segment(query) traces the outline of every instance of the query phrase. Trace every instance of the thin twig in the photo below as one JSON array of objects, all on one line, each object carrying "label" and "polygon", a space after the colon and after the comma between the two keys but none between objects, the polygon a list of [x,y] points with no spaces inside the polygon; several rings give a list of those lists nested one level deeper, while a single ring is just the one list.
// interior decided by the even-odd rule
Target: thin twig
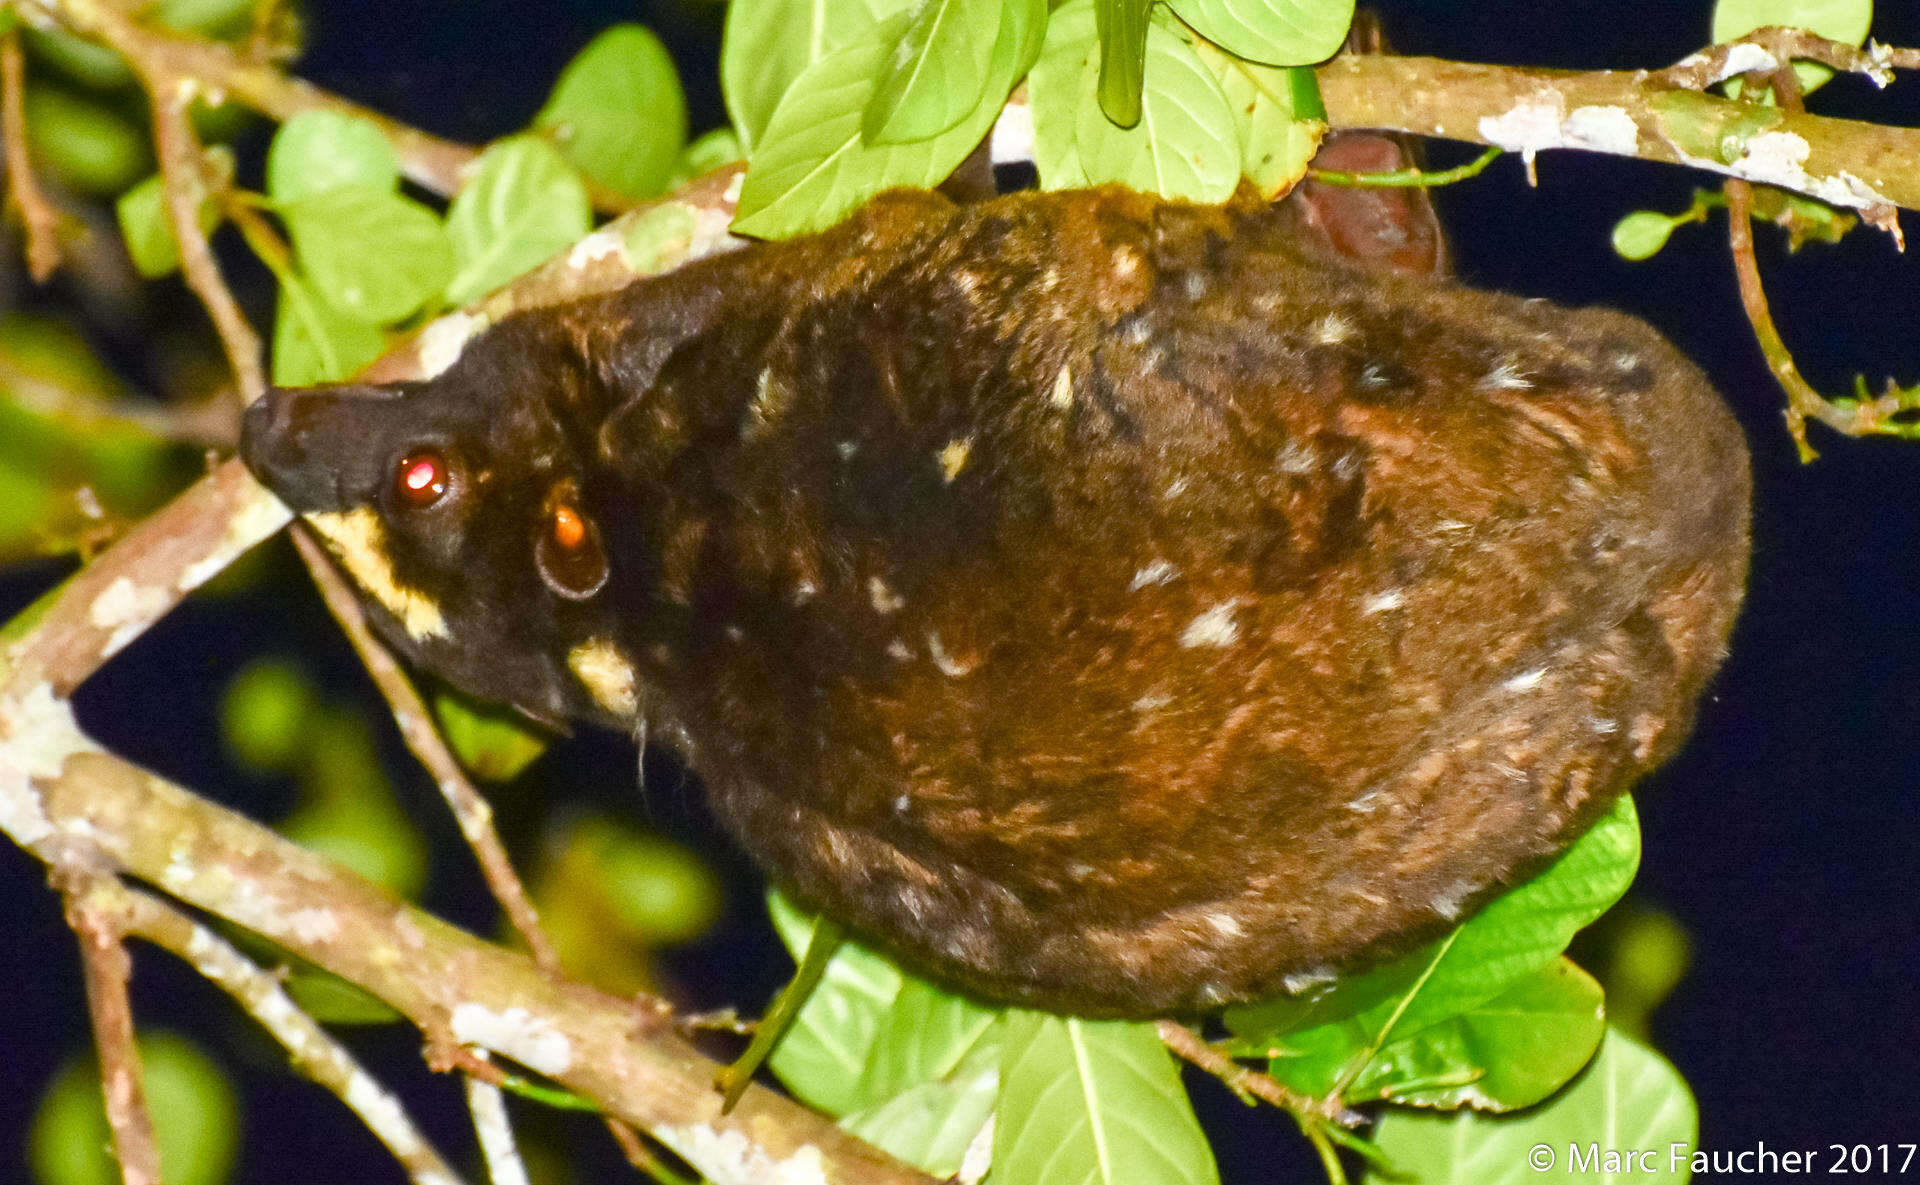
[{"label": "thin twig", "polygon": [[198,973],[231,996],[288,1051],[292,1066],[339,1098],[390,1151],[416,1185],[459,1185],[459,1178],[414,1125],[396,1098],[369,1075],[354,1057],[291,999],[277,976],[260,967],[215,932],[153,896],[121,888],[113,902],[127,932],[145,938],[189,963]]},{"label": "thin twig", "polygon": [[372,635],[356,597],[321,549],[304,530],[295,530],[292,535],[326,603],[389,704],[407,746],[434,777],[478,863],[492,893],[539,966],[550,975],[561,973],[557,954],[541,928],[537,914],[506,853],[493,824],[491,807],[475,788],[439,734],[427,705],[388,651]]},{"label": "thin twig", "polygon": [[[1672,86],[1701,90],[1732,77],[1759,69],[1770,72],[1798,60],[1816,62],[1843,73],[1859,73],[1882,87],[1890,83],[1893,69],[1920,69],[1920,50],[1895,48],[1870,41],[1864,48],[1826,38],[1805,29],[1768,25],[1727,43],[1714,45],[1690,55],[1658,75]],[[1757,49],[1763,52],[1764,58],[1752,52]]]},{"label": "thin twig", "polygon": [[355,104],[287,74],[260,58],[241,54],[227,44],[144,25],[128,17],[119,5],[98,0],[22,0],[22,4],[79,36],[117,51],[131,63],[178,78],[192,78],[210,95],[228,96],[281,123],[307,110],[328,110],[364,119],[376,126],[394,147],[405,176],[442,197],[457,192],[477,154],[473,148],[437,137]]},{"label": "thin twig", "polygon": [[98,895],[112,877],[101,874],[96,881],[69,887],[66,908],[68,923],[80,941],[87,999],[99,1059],[106,1114],[124,1185],[161,1185],[158,1145],[147,1103],[128,990],[131,967],[117,920]]},{"label": "thin twig", "polygon": [[199,221],[200,206],[206,195],[207,177],[204,153],[188,117],[196,84],[148,63],[142,74],[150,93],[155,150],[161,174],[164,206],[178,245],[183,275],[211,318],[235,376],[243,402],[251,402],[265,389],[261,342],[227,287]]},{"label": "thin twig", "polygon": [[1287,1111],[1304,1121],[1331,1121],[1350,1127],[1363,1121],[1363,1117],[1344,1108],[1336,1098],[1318,1099],[1300,1094],[1268,1075],[1245,1067],[1208,1043],[1192,1030],[1175,1020],[1163,1019],[1157,1023],[1158,1035],[1172,1053],[1219,1080],[1235,1093],[1256,1098]]},{"label": "thin twig", "polygon": [[28,272],[36,283],[45,283],[59,266],[61,255],[58,240],[60,215],[40,190],[30,160],[24,113],[25,70],[18,28],[14,28],[0,42],[0,143],[4,144],[8,202],[19,215],[24,229]]},{"label": "thin twig", "polygon": [[1848,436],[1883,434],[1910,436],[1920,432],[1920,425],[1892,420],[1892,416],[1912,409],[1913,401],[1892,390],[1884,400],[1861,399],[1837,403],[1824,397],[1803,377],[1772,318],[1758,268],[1751,231],[1752,191],[1744,181],[1729,180],[1725,186],[1729,216],[1729,240],[1742,304],[1769,368],[1787,397],[1785,421],[1803,463],[1818,456],[1806,438],[1806,421],[1812,419]]}]

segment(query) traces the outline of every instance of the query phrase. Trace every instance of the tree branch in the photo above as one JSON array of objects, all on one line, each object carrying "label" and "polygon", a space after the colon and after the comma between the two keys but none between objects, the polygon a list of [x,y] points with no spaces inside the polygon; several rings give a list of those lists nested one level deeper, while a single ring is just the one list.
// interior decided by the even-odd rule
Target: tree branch
[{"label": "tree branch", "polygon": [[94,871],[77,874],[62,871],[56,863],[56,879],[77,881],[68,887],[66,909],[69,925],[80,941],[87,1000],[100,1066],[105,1111],[124,1185],[161,1185],[159,1147],[145,1096],[142,1071],[128,991],[131,967],[116,917],[103,903],[113,879],[110,873]]}]

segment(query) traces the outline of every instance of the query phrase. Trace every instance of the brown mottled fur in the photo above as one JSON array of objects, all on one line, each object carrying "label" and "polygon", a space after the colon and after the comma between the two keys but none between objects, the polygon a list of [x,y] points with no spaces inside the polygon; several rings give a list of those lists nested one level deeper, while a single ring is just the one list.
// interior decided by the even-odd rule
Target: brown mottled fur
[{"label": "brown mottled fur", "polygon": [[[422,665],[542,716],[600,716],[559,657],[588,637],[609,637],[638,673],[638,712],[705,777],[718,815],[778,882],[929,972],[985,995],[1075,1013],[1149,1015],[1244,999],[1410,947],[1537,867],[1681,740],[1741,598],[1747,550],[1748,463],[1737,427],[1698,371],[1642,322],[1419,279],[1364,274],[1299,249],[1274,214],[1257,207],[1198,208],[1108,189],[1011,196],[960,209],[929,193],[890,193],[829,233],[707,260],[612,296],[511,319],[476,341],[445,376],[396,388],[277,392],[249,417],[245,456],[300,511],[379,508],[396,578],[440,601],[452,639],[396,639]],[[541,489],[577,479],[613,561],[608,588],[584,604],[547,595],[526,560]],[[461,504],[411,517],[384,493],[395,458],[426,440],[482,473]]]}]

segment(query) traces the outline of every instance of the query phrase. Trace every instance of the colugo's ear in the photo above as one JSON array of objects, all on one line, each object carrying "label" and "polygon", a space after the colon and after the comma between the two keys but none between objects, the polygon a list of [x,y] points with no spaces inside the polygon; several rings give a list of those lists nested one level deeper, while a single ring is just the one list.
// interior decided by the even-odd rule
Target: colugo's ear
[{"label": "colugo's ear", "polygon": [[346,492],[360,483],[350,480],[376,458],[384,465],[383,451],[369,446],[382,438],[401,388],[397,386],[345,384],[329,386],[270,389],[246,409],[241,423],[240,457],[259,478],[296,511],[307,512],[344,509],[346,504],[359,501]]}]

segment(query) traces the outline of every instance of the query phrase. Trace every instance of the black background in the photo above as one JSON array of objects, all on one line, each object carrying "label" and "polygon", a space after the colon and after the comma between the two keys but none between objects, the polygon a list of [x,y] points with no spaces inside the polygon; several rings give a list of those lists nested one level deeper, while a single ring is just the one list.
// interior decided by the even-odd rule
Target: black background
[{"label": "black background", "polygon": [[[1634,893],[1676,915],[1693,937],[1693,969],[1656,1017],[1654,1037],[1699,1096],[1703,1148],[1803,1148],[1920,1140],[1920,1013],[1912,1005],[1920,922],[1913,886],[1920,764],[1920,579],[1920,443],[1843,440],[1815,430],[1821,461],[1800,465],[1780,424],[1780,400],[1741,316],[1720,221],[1684,230],[1653,262],[1629,265],[1610,252],[1608,229],[1633,207],[1679,210],[1702,177],[1667,167],[1558,152],[1541,158],[1536,189],[1511,158],[1440,198],[1462,273],[1474,283],[1572,303],[1610,303],[1653,321],[1706,369],[1747,426],[1758,486],[1750,600],[1690,746],[1640,789],[1646,856]],[[478,142],[524,125],[567,58],[605,25],[637,16],[629,2],[316,3],[301,72],[321,85],[438,133]],[[272,581],[257,596],[187,604],[81,690],[82,723],[110,747],[264,818],[287,808],[291,787],[248,780],[220,763],[214,715],[219,689],[243,661],[260,654],[295,654],[342,694],[372,694],[277,540]],[[702,813],[698,788],[662,755],[650,756],[645,797],[633,787],[631,748],[597,734],[569,741],[501,800],[504,823],[521,834],[546,809],[636,810],[701,850],[728,875],[728,915],[709,937],[671,961],[680,994],[692,1006],[759,1005],[786,973],[759,910],[757,883]],[[246,1098],[240,1182],[404,1179],[382,1150],[328,1095],[293,1078],[220,996],[163,955],[146,952],[137,959],[136,1005],[143,1021],[192,1030],[234,1069]],[[1856,371],[1920,382],[1920,266],[1870,231],[1789,258],[1772,230],[1762,229],[1762,262],[1778,322],[1816,385],[1840,393]],[[1584,69],[1658,67],[1706,40],[1707,5],[1585,0],[1556,4],[1407,2],[1377,5],[1401,50],[1451,58]],[[7,979],[0,1030],[0,1181],[14,1171],[40,1083],[87,1038],[76,958],[37,863],[0,847],[0,941]],[[1249,1111],[1204,1083],[1195,1090],[1229,1183],[1318,1180],[1319,1170],[1282,1115]],[[427,781],[387,731],[385,756],[437,853],[427,905],[479,929],[492,914]],[[420,1071],[412,1031],[393,1026],[349,1038],[410,1101],[441,1146],[464,1160],[470,1143],[455,1084]],[[680,57],[697,132],[722,122],[713,64],[721,6],[686,0],[636,6]],[[1843,79],[1815,99],[1824,113],[1920,123],[1920,78],[1883,92]],[[1920,44],[1920,5],[1885,4],[1874,33],[1893,44]],[[59,573],[48,567],[0,578],[0,611],[12,611]],[[605,1142],[590,1124],[544,1116],[584,1148]],[[611,1154],[589,1153],[596,1167],[616,1172]]]}]

